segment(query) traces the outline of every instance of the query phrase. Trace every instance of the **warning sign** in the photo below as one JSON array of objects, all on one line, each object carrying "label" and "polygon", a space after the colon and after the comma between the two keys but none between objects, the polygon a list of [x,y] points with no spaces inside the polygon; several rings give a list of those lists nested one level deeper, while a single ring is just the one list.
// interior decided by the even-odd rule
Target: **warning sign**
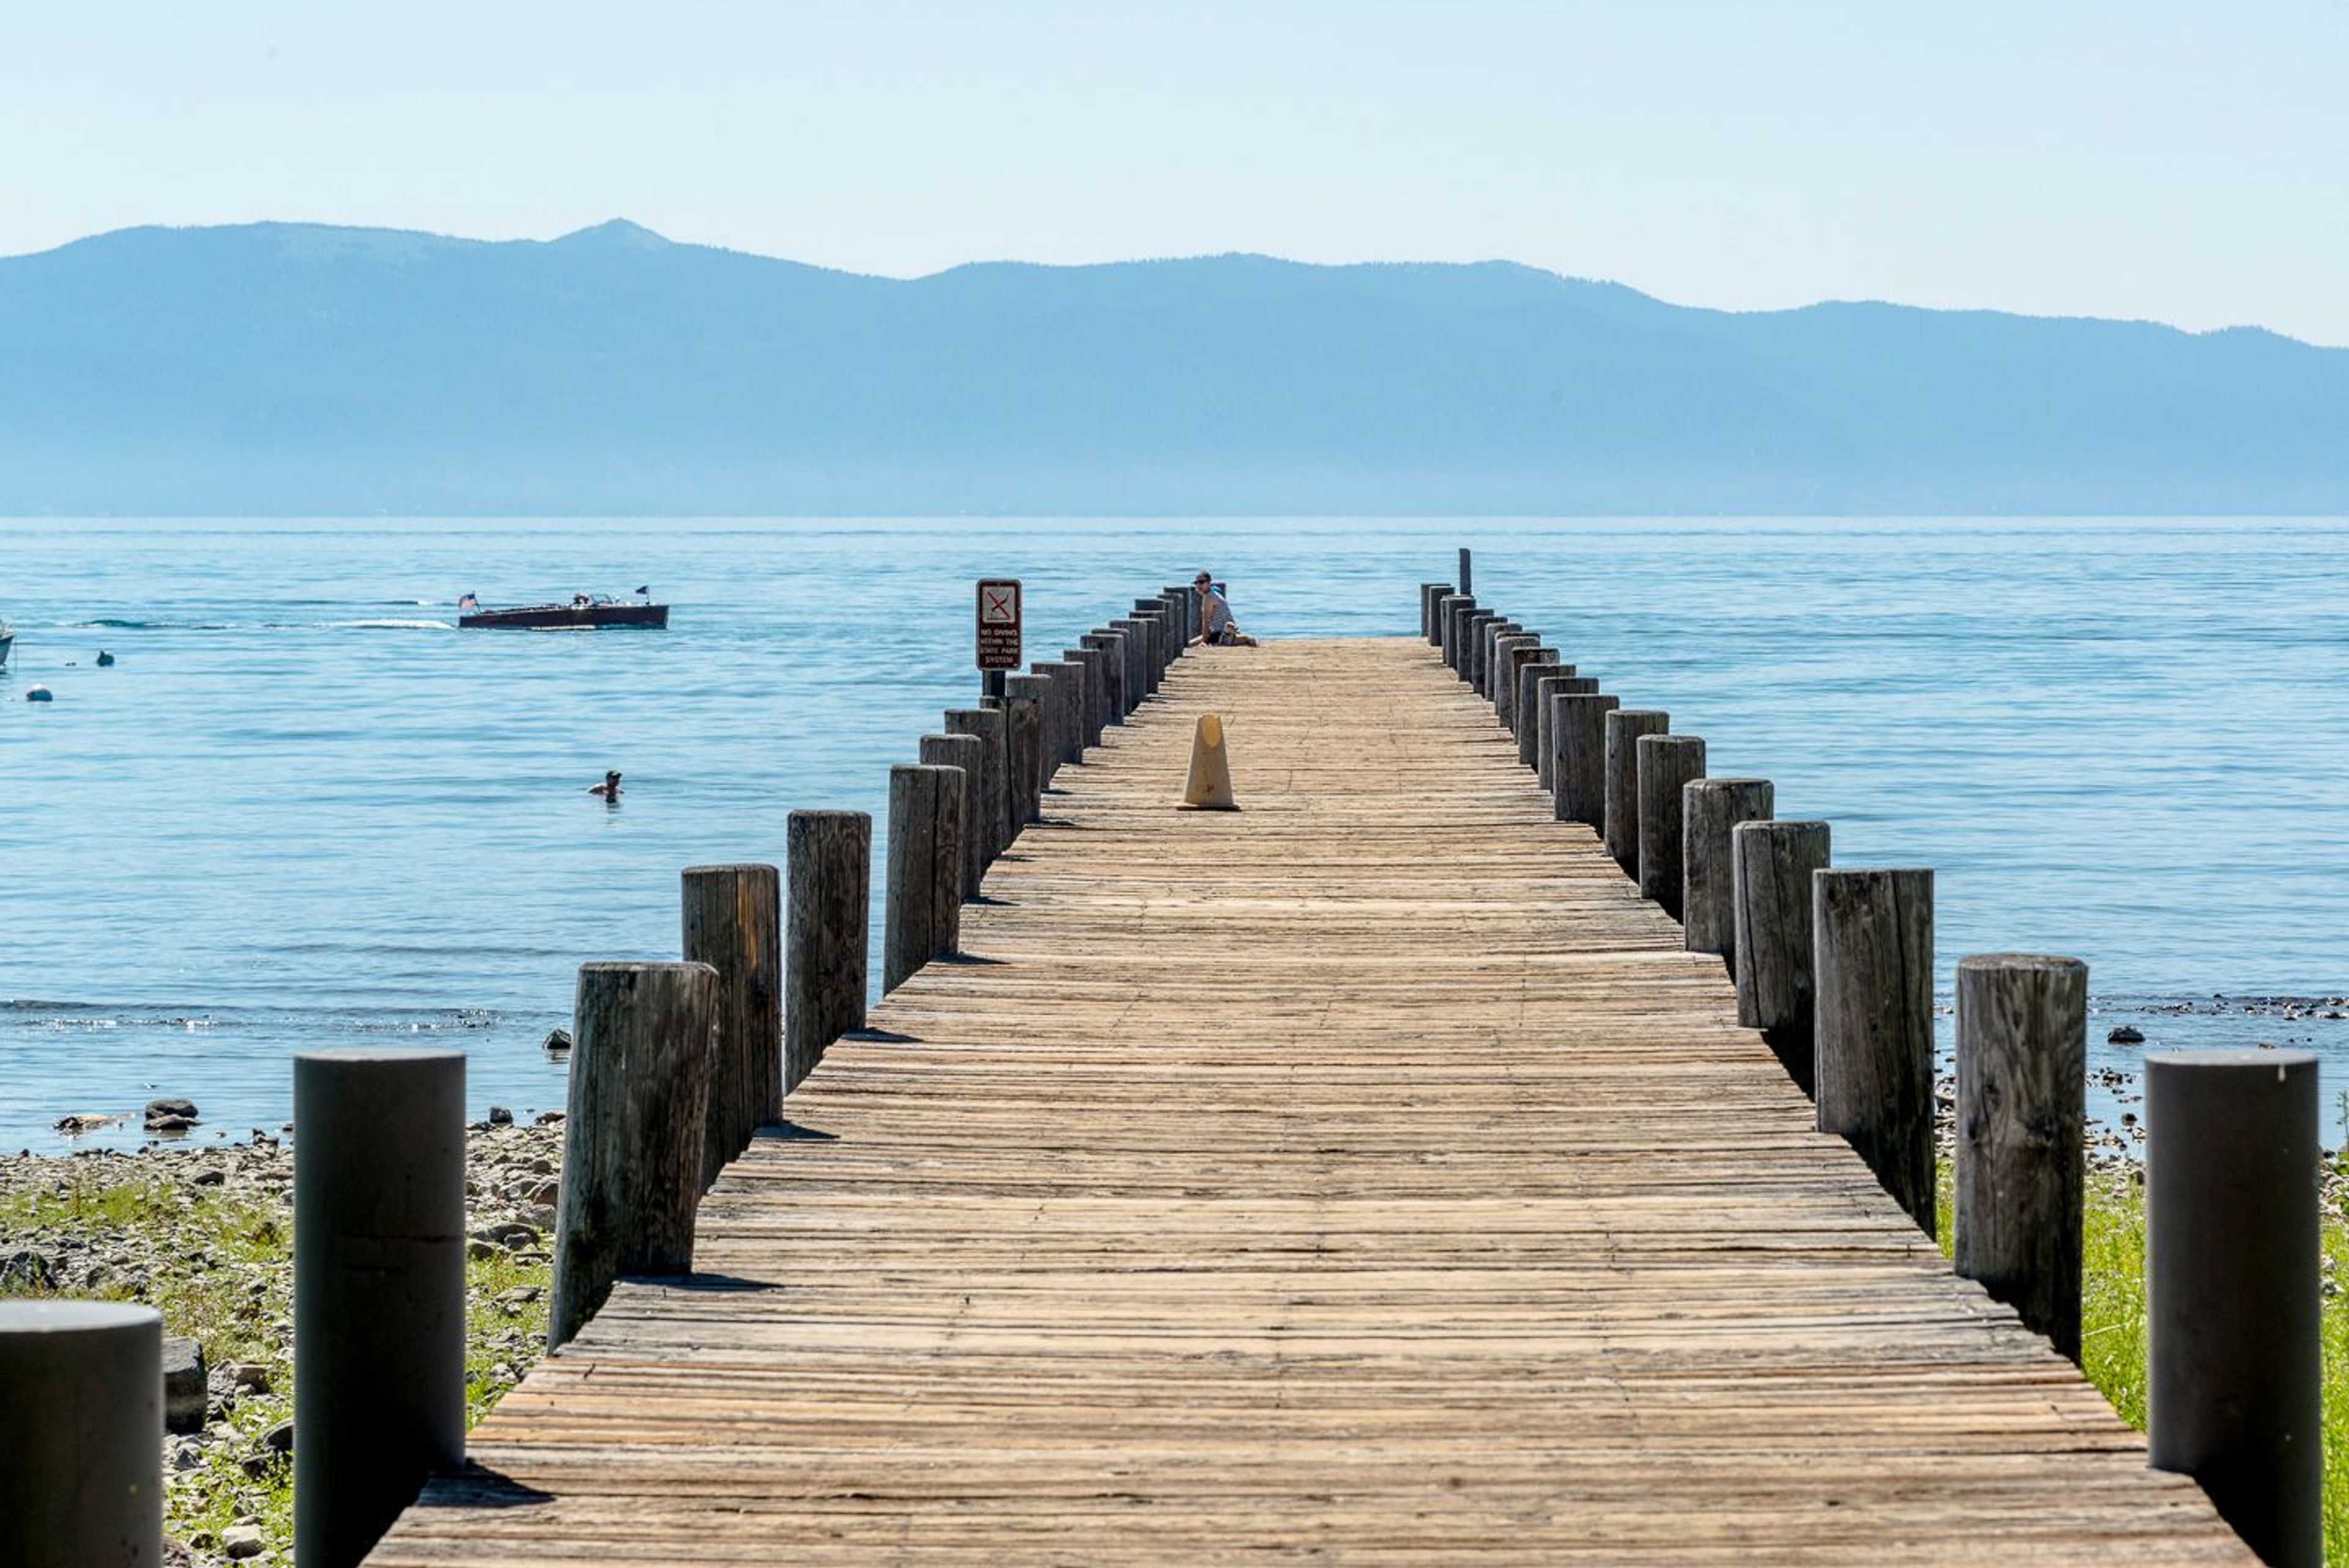
[{"label": "warning sign", "polygon": [[982,670],[1016,670],[1020,667],[1022,653],[1021,584],[1018,579],[980,579],[977,585],[977,667]]}]

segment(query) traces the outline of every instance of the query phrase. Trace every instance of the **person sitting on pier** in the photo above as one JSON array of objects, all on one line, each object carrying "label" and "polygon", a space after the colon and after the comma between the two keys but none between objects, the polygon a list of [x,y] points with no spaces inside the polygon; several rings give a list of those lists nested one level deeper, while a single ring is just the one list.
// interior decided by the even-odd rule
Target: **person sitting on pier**
[{"label": "person sitting on pier", "polygon": [[622,776],[619,771],[607,771],[603,784],[588,787],[587,793],[612,803],[616,803],[622,793],[620,781]]},{"label": "person sitting on pier", "polygon": [[1208,572],[1201,571],[1195,579],[1194,589],[1198,599],[1202,633],[1190,640],[1193,647],[1205,644],[1252,647],[1257,645],[1255,639],[1241,632],[1233,617],[1226,597]]}]

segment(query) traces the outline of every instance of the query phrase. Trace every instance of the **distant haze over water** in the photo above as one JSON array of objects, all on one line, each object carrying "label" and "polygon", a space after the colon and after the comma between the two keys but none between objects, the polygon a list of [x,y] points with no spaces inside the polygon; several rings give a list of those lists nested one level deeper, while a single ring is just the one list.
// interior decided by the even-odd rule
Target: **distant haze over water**
[{"label": "distant haze over water", "polygon": [[[1032,659],[1203,566],[1227,579],[1241,623],[1263,636],[1408,633],[1420,582],[1451,576],[1455,545],[1476,546],[1476,587],[1617,692],[1707,740],[1711,772],[1773,777],[1781,815],[1830,818],[1839,863],[1931,865],[1939,872],[1939,990],[1963,952],[2019,949],[2078,954],[2091,963],[2097,1061],[2132,1071],[2138,1052],[2101,1044],[2110,1023],[2132,1019],[2160,1045],[2303,1041],[2336,1058],[2349,1040],[2326,1006],[2243,1004],[2248,996],[2349,996],[2349,530],[2343,520],[1865,520],[573,521],[12,521],[0,611],[20,632],[0,693],[0,1140],[55,1147],[54,1119],[186,1094],[206,1112],[201,1137],[283,1122],[294,1048],[398,1037],[467,1047],[475,1106],[557,1107],[564,1082],[538,1042],[567,1015],[579,961],[675,953],[678,870],[693,862],[782,858],[784,814],[802,805],[885,810],[885,774],[950,707],[970,702],[970,581],[1003,573],[1027,581]],[[519,602],[642,584],[676,607],[667,633],[460,634],[452,601]],[[625,771],[626,797],[610,811],[583,793],[608,767]],[[1230,737],[1244,797],[1249,738]]]}]

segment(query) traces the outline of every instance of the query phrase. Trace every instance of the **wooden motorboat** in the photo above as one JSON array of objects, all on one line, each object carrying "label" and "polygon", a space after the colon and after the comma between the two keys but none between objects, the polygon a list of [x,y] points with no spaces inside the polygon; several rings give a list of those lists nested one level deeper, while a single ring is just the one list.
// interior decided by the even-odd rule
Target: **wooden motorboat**
[{"label": "wooden motorboat", "polygon": [[620,628],[666,628],[669,607],[643,601],[623,602],[605,595],[577,595],[569,602],[503,608],[469,607],[460,600],[460,628],[563,629]]}]

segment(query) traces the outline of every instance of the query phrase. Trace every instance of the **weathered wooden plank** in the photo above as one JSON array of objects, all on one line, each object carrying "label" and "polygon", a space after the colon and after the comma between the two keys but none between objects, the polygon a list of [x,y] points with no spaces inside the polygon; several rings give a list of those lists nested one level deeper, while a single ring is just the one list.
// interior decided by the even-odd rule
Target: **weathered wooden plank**
[{"label": "weathered wooden plank", "polygon": [[[1424,1568],[1461,1564],[2246,1563],[2193,1483],[2146,1469],[2144,1443],[2045,1342],[1945,1262],[1736,1016],[1729,978],[1620,873],[1588,822],[1560,820],[1506,730],[1417,638],[1195,650],[1075,769],[962,919],[962,961],[920,969],[837,1043],[702,1201],[693,1280],[623,1282],[575,1341],[537,1367],[471,1438],[478,1469],[436,1484],[377,1552],[378,1564],[1212,1564],[1312,1559]],[[1242,812],[1174,812],[1196,716],[1224,718]]]}]

